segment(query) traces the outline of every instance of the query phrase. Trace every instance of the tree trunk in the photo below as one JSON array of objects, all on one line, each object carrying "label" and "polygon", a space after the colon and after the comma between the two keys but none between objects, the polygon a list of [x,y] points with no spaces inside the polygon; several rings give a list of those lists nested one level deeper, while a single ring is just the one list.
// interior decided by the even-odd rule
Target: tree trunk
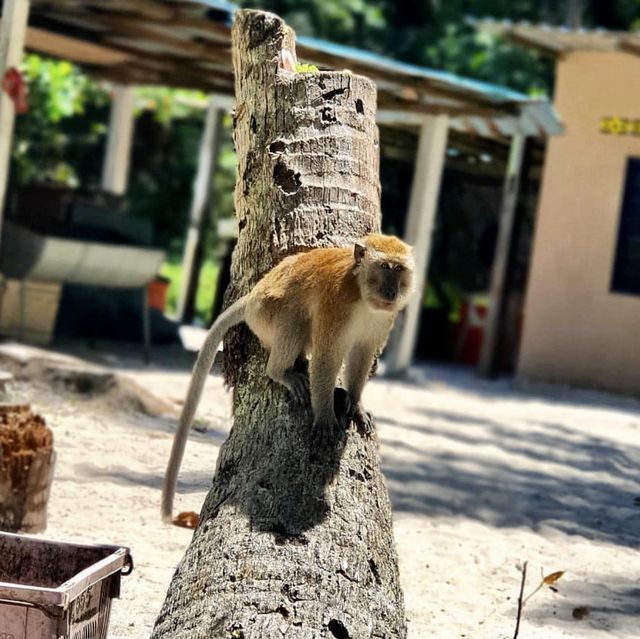
[{"label": "tree trunk", "polygon": [[32,533],[42,532],[46,529],[47,507],[52,479],[55,456],[53,449],[53,434],[41,417],[32,413],[28,405],[1,405],[0,410],[0,531],[15,532],[22,531]]},{"label": "tree trunk", "polygon": [[[270,639],[281,635],[293,638],[401,638],[406,636],[403,600],[399,582],[389,499],[381,471],[376,437],[364,438],[352,426],[325,451],[313,446],[311,409],[290,404],[286,392],[265,376],[266,353],[244,326],[230,334],[226,344],[225,372],[234,386],[234,425],[220,452],[216,473],[191,544],[175,574],[152,638],[223,638]],[[247,292],[263,274],[287,254],[315,246],[344,245],[380,227],[378,133],[375,124],[376,87],[369,80],[346,72],[289,73],[281,68],[281,49],[295,50],[294,34],[276,15],[240,9],[236,15],[232,36],[236,83],[235,141],[238,154],[236,204],[240,233],[234,256],[227,304]]]}]

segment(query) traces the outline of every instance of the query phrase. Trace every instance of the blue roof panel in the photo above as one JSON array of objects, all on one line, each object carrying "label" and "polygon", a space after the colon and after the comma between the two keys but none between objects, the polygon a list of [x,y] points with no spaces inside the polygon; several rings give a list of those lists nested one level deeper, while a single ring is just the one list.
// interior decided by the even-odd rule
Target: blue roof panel
[{"label": "blue roof panel", "polygon": [[351,58],[384,70],[396,72],[400,74],[409,75],[439,82],[461,90],[482,94],[495,102],[528,101],[528,96],[501,86],[458,76],[454,74],[399,61],[364,50],[305,36],[297,36],[296,41],[307,47],[317,49],[332,55]]}]

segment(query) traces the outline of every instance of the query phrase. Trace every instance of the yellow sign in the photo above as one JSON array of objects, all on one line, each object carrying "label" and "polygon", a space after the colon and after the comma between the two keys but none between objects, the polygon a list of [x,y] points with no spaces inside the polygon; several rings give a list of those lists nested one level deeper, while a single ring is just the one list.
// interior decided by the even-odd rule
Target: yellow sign
[{"label": "yellow sign", "polygon": [[640,118],[636,118],[634,119],[615,116],[616,117],[603,117],[600,122],[600,132],[605,134],[616,135],[620,136],[625,135],[640,136]]}]

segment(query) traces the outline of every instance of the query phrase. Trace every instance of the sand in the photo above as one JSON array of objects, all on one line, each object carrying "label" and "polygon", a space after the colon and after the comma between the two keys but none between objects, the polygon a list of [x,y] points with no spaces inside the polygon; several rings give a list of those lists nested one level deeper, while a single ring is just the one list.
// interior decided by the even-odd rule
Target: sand
[{"label": "sand", "polygon": [[[520,633],[521,639],[640,637],[640,403],[632,400],[559,388],[530,391],[518,390],[511,381],[482,382],[467,370],[426,365],[412,370],[412,382],[392,382],[379,378],[368,384],[364,400],[377,419],[382,458],[394,508],[394,524],[411,639],[459,637],[497,639],[513,637],[522,562],[528,561],[527,593],[532,592],[544,573],[567,571],[555,585],[557,592],[544,587],[525,606]],[[30,401],[54,432],[57,461],[46,536],[64,540],[123,544],[130,547],[136,564],[134,574],[123,579],[122,598],[114,603],[109,636],[113,639],[147,639],[175,567],[189,541],[192,532],[159,523],[159,490],[174,428],[173,418],[146,415],[127,394],[128,384],[165,398],[160,408],[178,408],[188,381],[191,358],[166,351],[148,368],[139,363],[135,349],[115,357],[90,356],[125,374],[106,392],[84,395],[39,374],[37,365],[27,379],[15,382],[9,390],[10,401]],[[214,470],[218,449],[230,427],[230,399],[219,376],[211,375],[199,416],[207,432],[191,434],[182,471],[176,509],[198,511]],[[574,619],[573,610],[586,606],[586,618]]]}]

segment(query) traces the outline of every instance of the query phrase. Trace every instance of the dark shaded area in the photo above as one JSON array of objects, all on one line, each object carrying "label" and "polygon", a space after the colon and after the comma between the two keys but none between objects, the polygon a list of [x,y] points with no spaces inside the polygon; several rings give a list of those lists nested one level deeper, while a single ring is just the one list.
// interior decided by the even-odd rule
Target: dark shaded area
[{"label": "dark shaded area", "polygon": [[[87,286],[66,284],[63,289],[56,321],[55,332],[56,339],[83,338],[90,340],[116,340],[141,344],[143,339],[143,329],[142,316],[143,312],[142,299],[142,289],[109,289]],[[178,331],[179,325],[165,316],[160,310],[150,308],[150,331],[152,343],[160,344],[179,343]]]},{"label": "dark shaded area", "polygon": [[[608,439],[591,435],[553,422],[533,421],[511,425],[461,412],[415,408],[415,422],[407,424],[380,419],[380,424],[394,424],[438,439],[438,445],[419,449],[399,440],[385,441],[383,465],[389,484],[395,510],[414,512],[433,517],[458,517],[475,519],[489,526],[538,529],[547,526],[569,534],[635,548],[640,547],[640,510],[634,501],[640,493],[640,446],[623,447]],[[523,400],[522,415],[526,415],[526,401],[536,400],[536,396],[495,391],[495,399]],[[632,419],[640,417],[638,406],[630,402],[629,412]],[[406,463],[406,453],[419,457],[417,462]],[[454,447],[460,444],[470,447],[459,454]],[[451,442],[450,452],[446,441],[442,443],[442,437]],[[507,456],[493,454],[492,448]],[[463,433],[458,429],[462,423],[465,427]]]},{"label": "dark shaded area", "polygon": [[[310,408],[304,408],[286,418],[287,410],[283,410],[276,429],[270,424],[256,424],[237,414],[228,439],[222,445],[213,484],[202,511],[203,520],[216,518],[219,502],[230,501],[247,514],[253,529],[274,533],[284,543],[288,541],[295,543],[305,532],[326,519],[330,511],[326,496],[327,486],[331,484],[339,468],[347,442],[348,432],[344,413],[350,408],[345,391],[337,388],[334,400],[341,427],[333,434],[316,432],[313,428]],[[288,401],[285,390],[270,382],[273,401]],[[255,429],[250,439],[243,432],[245,428]],[[374,474],[371,468],[367,478],[363,476],[362,481],[369,481]]]},{"label": "dark shaded area", "polygon": [[[34,538],[20,538],[8,536],[0,536],[0,554],[3,560],[0,566],[0,581],[34,588],[60,588],[62,584],[82,571],[107,558],[118,548],[114,546],[89,546],[66,543],[60,543]],[[6,608],[2,616],[7,614]]]},{"label": "dark shaded area", "polygon": [[616,250],[614,260],[611,290],[618,293],[640,294],[640,158],[628,158],[627,163]]}]

